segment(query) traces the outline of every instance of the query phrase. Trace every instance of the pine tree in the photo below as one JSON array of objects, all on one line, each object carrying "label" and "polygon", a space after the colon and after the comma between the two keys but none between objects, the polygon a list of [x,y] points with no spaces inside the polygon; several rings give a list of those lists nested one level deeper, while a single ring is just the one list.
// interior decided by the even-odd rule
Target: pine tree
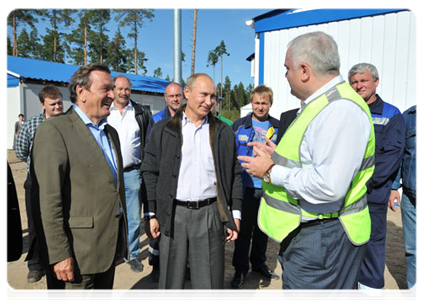
[{"label": "pine tree", "polygon": [[134,56],[135,74],[138,74],[138,55],[139,51],[138,43],[139,31],[142,27],[146,19],[151,21],[154,17],[154,10],[148,9],[122,9],[118,10],[115,10],[117,14],[115,18],[116,21],[120,21],[118,26],[130,26],[130,32],[128,36],[134,39]]}]

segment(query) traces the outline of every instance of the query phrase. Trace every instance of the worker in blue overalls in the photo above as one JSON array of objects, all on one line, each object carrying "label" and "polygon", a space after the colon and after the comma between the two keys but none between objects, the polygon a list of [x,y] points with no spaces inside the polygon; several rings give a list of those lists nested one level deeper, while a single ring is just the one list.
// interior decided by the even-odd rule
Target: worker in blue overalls
[{"label": "worker in blue overalls", "polygon": [[365,100],[369,107],[373,120],[376,140],[375,159],[375,169],[372,177],[367,183],[367,198],[371,219],[371,237],[368,243],[366,253],[359,276],[358,285],[358,289],[384,289],[385,252],[387,224],[387,212],[388,204],[392,183],[395,179],[403,154],[405,143],[405,125],[403,117],[397,107],[383,101],[376,93],[376,89],[379,83],[379,76],[376,67],[367,63],[361,63],[352,67],[348,74],[350,84],[361,97]]}]

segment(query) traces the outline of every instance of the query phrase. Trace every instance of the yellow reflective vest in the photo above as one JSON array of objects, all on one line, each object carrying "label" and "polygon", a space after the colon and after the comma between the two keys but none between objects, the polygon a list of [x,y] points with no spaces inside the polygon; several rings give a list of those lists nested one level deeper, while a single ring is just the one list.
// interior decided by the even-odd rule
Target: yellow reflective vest
[{"label": "yellow reflective vest", "polygon": [[320,214],[307,212],[301,209],[297,200],[287,195],[284,188],[263,182],[263,196],[261,200],[258,216],[258,224],[261,230],[278,242],[282,241],[294,230],[299,226],[303,216],[321,219],[328,218],[339,218],[350,241],[355,245],[365,244],[370,239],[371,225],[369,211],[366,198],[366,183],[372,176],[374,169],[375,135],[371,115],[367,104],[351,87],[347,82],[342,82],[329,90],[324,94],[310,101],[304,109],[287,130],[276,148],[272,158],[275,164],[284,166],[288,168],[302,168],[300,157],[300,147],[305,131],[313,119],[331,102],[342,99],[351,101],[358,105],[368,116],[371,127],[370,135],[360,169],[353,179],[344,199],[344,204],[340,211],[330,212],[324,212]]}]

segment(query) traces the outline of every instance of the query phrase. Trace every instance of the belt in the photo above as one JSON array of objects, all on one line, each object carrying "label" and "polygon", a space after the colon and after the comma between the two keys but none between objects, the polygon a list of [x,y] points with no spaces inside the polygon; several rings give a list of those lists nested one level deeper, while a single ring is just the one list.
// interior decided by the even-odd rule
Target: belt
[{"label": "belt", "polygon": [[324,224],[338,220],[338,218],[327,218],[325,219],[317,219],[312,221],[301,223],[300,226],[304,228],[305,227],[309,227],[318,225],[323,224]]},{"label": "belt", "polygon": [[135,164],[137,165],[132,165],[128,167],[124,168],[124,172],[128,172],[136,169],[140,169],[141,164]]},{"label": "belt", "polygon": [[198,209],[202,207],[207,206],[215,202],[216,202],[217,198],[215,197],[213,198],[209,198],[204,200],[196,201],[183,201],[175,199],[176,206],[177,205],[178,205],[186,207],[189,209]]}]

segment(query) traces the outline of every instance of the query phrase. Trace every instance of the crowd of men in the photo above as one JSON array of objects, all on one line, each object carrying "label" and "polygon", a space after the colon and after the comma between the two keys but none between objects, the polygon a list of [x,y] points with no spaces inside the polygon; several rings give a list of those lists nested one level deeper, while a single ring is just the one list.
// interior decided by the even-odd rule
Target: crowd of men
[{"label": "crowd of men", "polygon": [[[282,113],[279,120],[268,114],[274,100],[272,88],[264,85],[257,86],[251,93],[252,113],[232,123],[219,114],[215,83],[210,76],[200,73],[190,76],[185,86],[172,82],[165,89],[166,108],[152,116],[149,110],[131,100],[131,81],[125,76],[112,77],[107,66],[94,64],[82,67],[72,76],[69,85],[72,107],[63,114],[62,92],[54,86],[45,86],[38,95],[44,112],[23,123],[16,137],[16,155],[27,163],[28,176],[24,186],[30,242],[27,282],[35,282],[45,275],[48,289],[113,289],[116,261],[125,260],[133,272],[143,272],[143,266],[138,259],[142,219],[149,239],[149,263],[153,266],[152,277],[161,289],[182,289],[188,275],[194,289],[224,289],[225,242],[235,242],[232,263],[235,271],[230,286],[236,290],[244,286],[249,269],[272,280],[280,277],[265,264],[268,237],[280,243],[279,260],[282,266],[282,289],[382,289],[384,285],[385,251],[388,206],[395,211],[395,200],[407,209],[402,210],[407,258],[407,281],[410,289],[415,283],[415,105],[402,115],[396,107],[383,101],[375,91],[380,81],[376,66],[361,62],[350,69],[347,83],[340,74],[340,60],[337,45],[332,37],[322,32],[312,32],[297,37],[288,44],[285,60],[286,76],[293,95],[299,99],[299,108]],[[398,191],[401,177],[404,193],[401,201]]]}]

